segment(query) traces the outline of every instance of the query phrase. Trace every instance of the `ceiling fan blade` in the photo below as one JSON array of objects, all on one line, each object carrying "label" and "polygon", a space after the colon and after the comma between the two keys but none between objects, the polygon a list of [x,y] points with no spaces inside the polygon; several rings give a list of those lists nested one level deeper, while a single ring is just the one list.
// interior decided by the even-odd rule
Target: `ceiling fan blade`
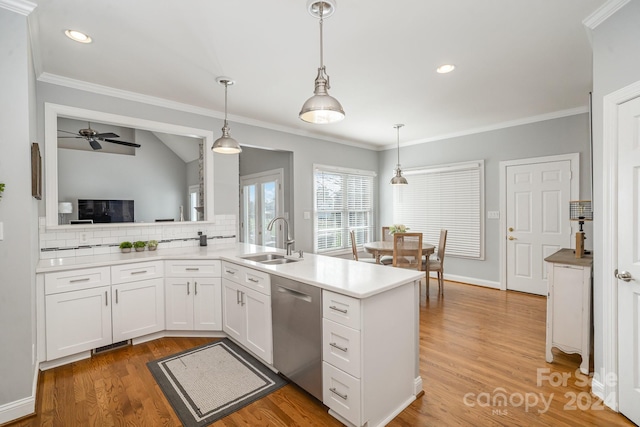
[{"label": "ceiling fan blade", "polygon": [[58,132],[62,132],[75,135],[79,135],[78,134],[77,132],[71,132],[63,130],[58,129]]},{"label": "ceiling fan blade", "polygon": [[67,138],[83,139],[87,139],[81,136],[58,136],[58,139]]},{"label": "ceiling fan blade", "polygon": [[93,150],[98,150],[102,149],[102,147],[98,142],[97,140],[93,139],[89,139],[90,146],[91,146]]},{"label": "ceiling fan blade", "polygon": [[117,138],[120,136],[116,134],[111,132],[107,132],[109,133],[99,133],[94,135],[95,138],[101,138],[99,139],[110,138]]},{"label": "ceiling fan blade", "polygon": [[118,140],[109,139],[105,138],[101,138],[101,140],[113,143],[136,148],[140,148],[141,146],[142,145],[134,143]]}]

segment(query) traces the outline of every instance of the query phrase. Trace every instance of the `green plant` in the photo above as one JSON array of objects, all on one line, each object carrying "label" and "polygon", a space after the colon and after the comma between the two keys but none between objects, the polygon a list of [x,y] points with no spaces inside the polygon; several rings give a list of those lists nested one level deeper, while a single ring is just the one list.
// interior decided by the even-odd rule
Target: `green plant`
[{"label": "green plant", "polygon": [[158,245],[158,241],[156,240],[149,240],[147,244],[151,247],[152,246],[156,246]]},{"label": "green plant", "polygon": [[0,183],[0,200],[2,197],[2,193],[3,193],[5,189],[5,185],[4,183]]},{"label": "green plant", "polygon": [[389,227],[389,232],[390,234],[399,233],[404,233],[409,230],[409,228],[402,224],[395,224]]},{"label": "green plant", "polygon": [[142,241],[136,241],[133,243],[133,247],[136,248],[144,248],[146,246],[146,242]]},{"label": "green plant", "polygon": [[119,248],[121,249],[125,249],[129,248],[129,249],[133,247],[133,245],[132,243],[128,241],[123,241],[125,242],[120,243]]}]

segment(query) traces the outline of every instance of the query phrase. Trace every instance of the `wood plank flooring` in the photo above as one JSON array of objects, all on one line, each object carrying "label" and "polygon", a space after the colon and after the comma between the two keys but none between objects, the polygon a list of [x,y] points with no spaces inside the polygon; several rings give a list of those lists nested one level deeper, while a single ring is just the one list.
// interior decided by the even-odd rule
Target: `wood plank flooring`
[{"label": "wood plank flooring", "polygon": [[[425,393],[392,421],[391,426],[633,426],[625,417],[604,407],[600,401],[589,393],[590,386],[584,377],[576,374],[581,358],[557,352],[554,364],[544,362],[546,298],[513,292],[505,292],[446,281],[444,297],[438,296],[436,284],[432,286],[428,300],[422,286],[420,347],[421,372]],[[89,359],[42,372],[39,378],[36,415],[7,425],[12,427],[139,426],[180,426],[179,421],[146,367],[146,362],[211,341],[205,338],[165,338],[101,354]],[[294,385],[287,385],[266,397],[213,424],[217,426],[341,426],[339,422],[327,414],[327,408]]]}]

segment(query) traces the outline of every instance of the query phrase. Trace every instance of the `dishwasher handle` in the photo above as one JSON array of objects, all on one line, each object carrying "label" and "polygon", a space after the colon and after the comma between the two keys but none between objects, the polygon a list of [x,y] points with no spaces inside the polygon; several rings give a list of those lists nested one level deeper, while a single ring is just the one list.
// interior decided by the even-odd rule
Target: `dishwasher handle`
[{"label": "dishwasher handle", "polygon": [[301,300],[307,302],[311,303],[313,299],[312,298],[311,296],[301,292],[284,287],[280,285],[277,285],[277,292],[285,294]]}]

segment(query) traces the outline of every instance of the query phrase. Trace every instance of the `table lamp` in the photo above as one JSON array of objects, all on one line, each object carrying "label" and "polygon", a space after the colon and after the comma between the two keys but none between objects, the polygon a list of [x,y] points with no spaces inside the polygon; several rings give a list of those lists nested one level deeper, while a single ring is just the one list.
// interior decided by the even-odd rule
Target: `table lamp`
[{"label": "table lamp", "polygon": [[59,224],[63,224],[66,222],[65,219],[65,214],[69,214],[73,213],[73,204],[70,202],[59,202],[58,205],[59,220]]},{"label": "table lamp", "polygon": [[591,201],[579,200],[581,201],[570,201],[570,220],[579,222],[580,229],[576,234],[576,239],[575,254],[576,258],[582,258],[585,254],[589,254],[590,252],[584,250],[584,242],[585,238],[583,229],[584,221],[593,221],[593,213],[591,203]]}]

